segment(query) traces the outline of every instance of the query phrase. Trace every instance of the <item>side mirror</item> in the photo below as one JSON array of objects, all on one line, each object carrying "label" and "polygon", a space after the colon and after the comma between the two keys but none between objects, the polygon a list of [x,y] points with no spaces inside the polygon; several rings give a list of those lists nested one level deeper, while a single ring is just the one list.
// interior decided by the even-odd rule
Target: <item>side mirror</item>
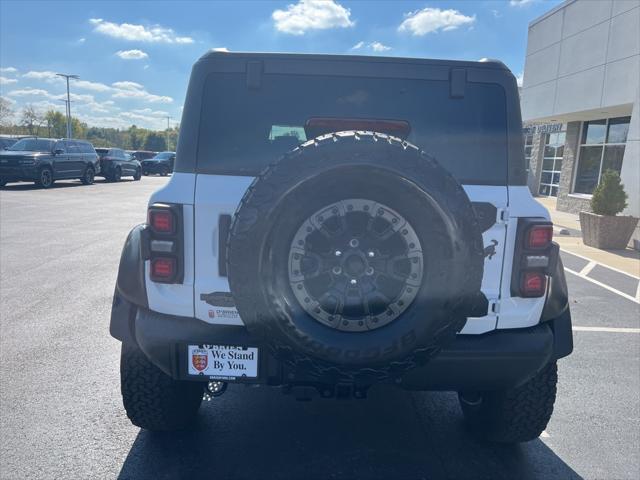
[{"label": "side mirror", "polygon": [[55,149],[53,152],[54,155],[59,155],[64,154],[64,150],[62,149]]}]

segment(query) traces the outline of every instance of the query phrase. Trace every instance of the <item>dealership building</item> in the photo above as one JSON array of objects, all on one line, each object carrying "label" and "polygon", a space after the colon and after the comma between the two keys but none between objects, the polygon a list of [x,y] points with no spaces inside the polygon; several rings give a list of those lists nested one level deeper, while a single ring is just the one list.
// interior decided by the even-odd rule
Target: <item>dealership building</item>
[{"label": "dealership building", "polygon": [[[557,197],[557,210],[575,213],[590,209],[590,198],[604,170],[611,169],[619,172],[629,198],[624,214],[640,216],[640,0],[567,0],[529,24],[529,29],[521,101],[525,140],[525,151],[529,167],[529,186],[534,194]],[[640,229],[636,229],[635,238],[640,238]]]}]

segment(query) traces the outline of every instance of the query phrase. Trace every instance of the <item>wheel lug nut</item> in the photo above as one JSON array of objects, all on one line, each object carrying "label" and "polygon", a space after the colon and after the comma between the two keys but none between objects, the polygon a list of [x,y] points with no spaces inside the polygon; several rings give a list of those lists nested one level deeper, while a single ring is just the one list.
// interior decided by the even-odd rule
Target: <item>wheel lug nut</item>
[{"label": "wheel lug nut", "polygon": [[358,240],[354,238],[349,243],[349,245],[353,248],[354,248],[358,247],[359,243],[359,241]]},{"label": "wheel lug nut", "polygon": [[372,251],[369,251],[368,253],[368,257],[373,258],[375,255],[376,254]]},{"label": "wheel lug nut", "polygon": [[335,266],[336,267],[333,267],[332,271],[335,275],[339,275],[343,272],[342,271],[341,267],[337,266]]},{"label": "wheel lug nut", "polygon": [[342,255],[342,252],[340,250],[336,250],[335,252],[335,256],[339,256],[338,257]]},{"label": "wheel lug nut", "polygon": [[350,282],[351,285],[357,285],[357,280],[355,279],[351,279]]},{"label": "wheel lug nut", "polygon": [[366,275],[370,276],[374,274],[374,269],[371,267],[367,267],[367,269],[365,271]]}]

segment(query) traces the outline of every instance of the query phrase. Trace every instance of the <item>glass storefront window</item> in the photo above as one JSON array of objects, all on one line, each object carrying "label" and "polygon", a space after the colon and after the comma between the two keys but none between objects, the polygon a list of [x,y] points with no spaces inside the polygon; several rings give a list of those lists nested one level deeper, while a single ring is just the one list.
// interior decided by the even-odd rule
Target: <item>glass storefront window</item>
[{"label": "glass storefront window", "polygon": [[557,196],[558,189],[562,165],[562,161],[566,136],[566,132],[562,131],[560,132],[545,134],[545,140],[543,164],[540,180],[539,194],[545,196]]},{"label": "glass storefront window", "polygon": [[533,145],[533,134],[525,134],[524,137],[524,150],[526,170],[528,173],[530,169],[530,164]]},{"label": "glass storefront window", "polygon": [[592,194],[599,182],[603,171],[611,169],[620,173],[625,149],[625,145],[629,127],[630,117],[615,118],[584,122],[576,177],[573,191],[577,193]]}]

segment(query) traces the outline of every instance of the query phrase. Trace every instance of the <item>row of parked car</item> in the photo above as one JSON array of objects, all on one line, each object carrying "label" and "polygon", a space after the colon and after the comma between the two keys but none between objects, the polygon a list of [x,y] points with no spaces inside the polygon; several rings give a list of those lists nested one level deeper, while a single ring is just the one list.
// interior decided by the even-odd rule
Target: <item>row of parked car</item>
[{"label": "row of parked car", "polygon": [[123,177],[131,176],[135,180],[140,180],[141,176],[152,174],[167,175],[174,170],[175,152],[126,151],[119,148],[94,148],[89,141],[73,139],[55,139],[32,137],[15,139],[1,138],[3,148],[0,152],[0,187],[12,182],[33,182],[44,188],[50,188],[57,179],[79,179],[86,185],[94,183],[95,176],[101,176],[112,182],[118,182]]}]

